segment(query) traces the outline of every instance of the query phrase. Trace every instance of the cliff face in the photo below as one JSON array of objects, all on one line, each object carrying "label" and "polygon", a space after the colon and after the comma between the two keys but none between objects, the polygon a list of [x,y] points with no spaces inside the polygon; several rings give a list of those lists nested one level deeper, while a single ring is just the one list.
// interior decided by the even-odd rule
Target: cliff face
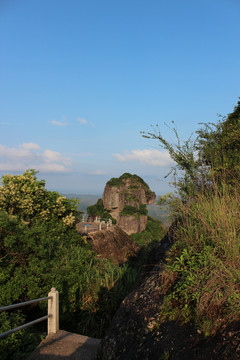
[{"label": "cliff face", "polygon": [[144,215],[137,217],[133,215],[131,216],[123,216],[119,215],[117,223],[120,228],[122,229],[129,235],[133,233],[138,233],[144,231],[146,227],[147,221],[147,216]]},{"label": "cliff face", "polygon": [[[144,213],[142,206],[154,203],[156,197],[155,193],[151,191],[149,187],[139,176],[126,173],[118,178],[113,178],[106,184],[103,195],[103,202],[104,206],[109,212],[113,218],[117,220],[117,225],[129,234],[142,231],[146,228],[147,220],[147,211]],[[127,213],[126,209],[129,210],[129,207],[135,208],[135,213]]]}]

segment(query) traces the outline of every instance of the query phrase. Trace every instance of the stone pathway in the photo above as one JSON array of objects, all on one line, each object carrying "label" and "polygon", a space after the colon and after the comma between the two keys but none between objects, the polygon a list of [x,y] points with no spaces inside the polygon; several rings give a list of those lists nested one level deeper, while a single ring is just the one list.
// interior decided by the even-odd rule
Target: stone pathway
[{"label": "stone pathway", "polygon": [[76,334],[67,332],[60,329],[56,334],[51,334],[46,337],[35,350],[27,359],[28,360],[87,360],[92,360],[96,357],[97,348],[100,342],[99,339],[92,338]]}]

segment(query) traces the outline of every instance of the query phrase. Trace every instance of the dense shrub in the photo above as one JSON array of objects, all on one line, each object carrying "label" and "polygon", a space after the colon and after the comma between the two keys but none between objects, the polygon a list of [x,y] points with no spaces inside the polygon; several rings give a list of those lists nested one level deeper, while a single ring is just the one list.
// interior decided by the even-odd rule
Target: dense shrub
[{"label": "dense shrub", "polygon": [[27,223],[30,227],[33,220],[40,219],[43,221],[48,221],[54,219],[56,222],[60,220],[69,227],[73,226],[80,212],[77,208],[77,200],[71,200],[61,196],[56,192],[47,191],[45,188],[45,181],[43,180],[38,181],[36,176],[37,172],[33,170],[28,170],[22,175],[6,175],[1,178],[2,185],[0,188],[0,210],[6,211],[9,215],[13,215],[23,223]]},{"label": "dense shrub", "polygon": [[98,216],[103,219],[106,220],[107,220],[111,219],[113,224],[116,224],[116,220],[112,217],[105,207],[104,206],[103,201],[100,197],[95,205],[89,206],[87,209],[88,215],[91,216],[97,217]]},{"label": "dense shrub", "polygon": [[125,216],[130,216],[135,215],[139,212],[138,211],[137,207],[129,205],[125,205],[123,209],[120,213],[120,215]]}]

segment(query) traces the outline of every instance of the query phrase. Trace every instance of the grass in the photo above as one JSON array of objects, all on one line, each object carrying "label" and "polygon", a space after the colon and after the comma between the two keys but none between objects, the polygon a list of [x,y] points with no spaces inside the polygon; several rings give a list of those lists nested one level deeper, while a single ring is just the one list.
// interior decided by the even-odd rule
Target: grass
[{"label": "grass", "polygon": [[226,185],[220,190],[216,188],[210,193],[198,193],[193,200],[181,208],[181,222],[176,233],[176,242],[168,254],[166,269],[161,275],[161,291],[164,296],[164,300],[160,310],[163,319],[179,320],[183,322],[194,321],[200,330],[207,335],[214,334],[218,328],[235,320],[239,320],[240,314],[240,291],[239,287],[240,281],[240,189],[238,185],[230,191]]},{"label": "grass", "polygon": [[106,265],[104,269],[100,269],[96,274],[95,283],[92,282],[92,279],[89,279],[89,291],[82,294],[80,301],[80,308],[76,318],[78,318],[76,331],[81,334],[97,338],[101,338],[109,326],[112,318],[124,297],[127,295],[136,280],[139,273],[139,269],[132,268],[126,264],[119,266],[106,262]]}]

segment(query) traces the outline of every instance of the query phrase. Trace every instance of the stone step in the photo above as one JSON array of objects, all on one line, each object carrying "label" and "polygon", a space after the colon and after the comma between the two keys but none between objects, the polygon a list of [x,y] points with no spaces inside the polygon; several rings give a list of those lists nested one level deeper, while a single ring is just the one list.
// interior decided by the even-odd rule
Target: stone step
[{"label": "stone step", "polygon": [[92,360],[96,357],[97,348],[100,342],[99,339],[92,338],[60,330],[55,334],[51,334],[46,337],[35,350],[27,359],[28,360],[87,360]]}]

